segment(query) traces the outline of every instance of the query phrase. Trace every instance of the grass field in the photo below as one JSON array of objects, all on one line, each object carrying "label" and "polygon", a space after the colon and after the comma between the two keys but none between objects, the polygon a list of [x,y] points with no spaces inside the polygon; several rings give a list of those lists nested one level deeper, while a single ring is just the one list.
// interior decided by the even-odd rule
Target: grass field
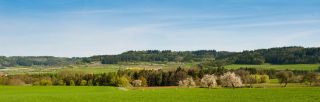
[{"label": "grass field", "polygon": [[102,73],[115,72],[120,69],[174,69],[179,67],[180,66],[184,68],[190,68],[194,66],[196,64],[192,63],[167,63],[163,64],[146,62],[137,62],[135,63],[128,63],[112,64],[102,65],[102,64],[82,65],[73,66],[55,67],[34,66],[30,67],[21,66],[17,67],[11,67],[4,69],[0,69],[0,71],[6,72],[7,73],[11,75],[22,74],[31,74],[50,73],[55,73],[67,70],[76,71],[80,71],[86,73]]},{"label": "grass field", "polygon": [[268,69],[283,70],[287,69],[294,70],[317,70],[318,68],[319,66],[320,68],[320,64],[296,64],[280,65],[272,65],[268,64],[260,65],[245,65],[233,64],[235,65],[231,65],[225,66],[225,68],[230,69],[238,69],[242,67],[243,68],[255,68]]},{"label": "grass field", "polygon": [[[87,73],[103,73],[114,72],[118,70],[119,69],[131,69],[129,68],[138,69],[174,69],[179,67],[180,66],[183,68],[190,68],[194,67],[198,64],[196,63],[180,63],[182,64],[176,63],[167,63],[163,64],[155,63],[141,62],[137,62],[139,63],[126,63],[116,64],[100,65],[102,64],[94,65],[81,65],[75,66],[55,67],[45,67],[41,66],[23,67],[10,67],[6,69],[0,69],[0,71],[6,72],[7,73],[11,75],[18,74],[29,74],[50,73],[55,73],[66,70],[79,71],[81,71]],[[260,65],[239,65],[236,64],[232,65],[228,65],[224,67],[228,69],[250,68],[273,69],[278,70],[283,70],[287,69],[294,70],[317,70],[320,65],[320,64],[299,64],[279,65],[272,65],[268,64]]]},{"label": "grass field", "polygon": [[134,90],[132,89],[124,89],[112,87],[79,87],[57,86],[53,87],[43,86],[44,87],[36,86],[0,86],[0,96],[1,102],[229,102],[272,102],[320,102],[320,88],[301,87],[281,88],[255,88],[251,89],[247,88],[237,89],[228,89],[224,88],[216,89],[194,88],[161,88],[139,89]]}]

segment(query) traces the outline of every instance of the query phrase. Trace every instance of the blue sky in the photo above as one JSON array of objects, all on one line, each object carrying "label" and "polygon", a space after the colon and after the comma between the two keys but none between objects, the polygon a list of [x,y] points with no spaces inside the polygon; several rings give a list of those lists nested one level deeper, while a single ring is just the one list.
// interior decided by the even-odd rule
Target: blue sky
[{"label": "blue sky", "polygon": [[0,55],[11,56],[41,56],[46,55],[70,57],[75,56],[86,56],[106,54],[117,54],[129,50],[145,50],[150,49],[167,50],[192,50],[211,49],[233,51],[251,50],[262,48],[289,46],[320,47],[320,0],[0,0]]}]

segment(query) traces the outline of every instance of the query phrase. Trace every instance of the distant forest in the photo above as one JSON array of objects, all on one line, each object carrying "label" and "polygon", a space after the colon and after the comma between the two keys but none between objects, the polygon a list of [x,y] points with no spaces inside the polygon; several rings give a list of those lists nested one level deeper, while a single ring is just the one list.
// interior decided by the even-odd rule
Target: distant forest
[{"label": "distant forest", "polygon": [[320,48],[315,48],[293,47],[280,47],[282,48],[259,49],[257,50],[238,52],[218,51],[214,50],[209,50],[187,51],[180,51],[162,50],[164,51],[157,50],[135,51],[128,51],[121,54],[115,55],[101,55],[89,57],[82,57],[66,58],[62,57],[42,56],[16,56],[10,57],[0,56],[0,67],[25,66],[31,66],[35,65],[40,66],[59,66],[79,64],[83,64],[95,62],[100,62],[103,64],[116,64],[120,62],[196,62],[215,61],[219,61],[225,64],[262,64],[266,63],[273,64],[315,64],[320,63]]}]

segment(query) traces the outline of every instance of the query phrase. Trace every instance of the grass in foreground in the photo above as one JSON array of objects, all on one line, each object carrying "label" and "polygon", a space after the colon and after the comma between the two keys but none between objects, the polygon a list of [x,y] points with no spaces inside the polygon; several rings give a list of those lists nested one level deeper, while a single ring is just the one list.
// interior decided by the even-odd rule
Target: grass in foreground
[{"label": "grass in foreground", "polygon": [[235,102],[277,102],[319,102],[320,100],[320,88],[301,87],[281,88],[255,88],[251,89],[247,88],[237,89],[228,89],[224,88],[218,89],[192,88],[160,88],[148,89],[128,90],[119,88],[111,87],[79,87],[57,86],[53,87],[39,86],[26,86],[22,87],[16,86],[0,86],[0,97],[1,101],[6,102],[70,102],[136,102],[224,102],[228,101]]}]

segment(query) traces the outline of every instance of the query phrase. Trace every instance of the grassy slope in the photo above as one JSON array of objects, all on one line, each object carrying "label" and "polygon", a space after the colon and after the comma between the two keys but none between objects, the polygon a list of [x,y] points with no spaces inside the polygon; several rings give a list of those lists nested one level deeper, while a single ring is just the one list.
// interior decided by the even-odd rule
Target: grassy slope
[{"label": "grassy slope", "polygon": [[225,68],[230,69],[237,69],[242,67],[243,68],[255,68],[270,69],[283,70],[287,69],[294,70],[314,70],[318,69],[318,68],[320,65],[320,64],[296,64],[280,65],[272,65],[268,64],[262,65],[244,65],[234,64],[236,65],[231,65],[225,66]]},{"label": "grassy slope", "polygon": [[144,69],[170,69],[177,68],[181,65],[184,68],[190,68],[194,66],[194,64],[192,63],[188,63],[182,64],[176,63],[158,64],[154,63],[142,62],[144,63],[140,62],[138,63],[134,63],[136,64],[130,63],[112,64],[104,65],[98,64],[100,65],[86,65],[67,67],[44,67],[40,66],[26,67],[11,67],[6,70],[0,70],[1,71],[3,71],[9,74],[30,74],[49,73],[55,73],[66,70],[77,71],[81,71],[87,73],[102,73],[115,72],[119,69],[135,68]]},{"label": "grassy slope", "polygon": [[111,87],[67,87],[62,86],[58,87],[44,87],[36,86],[32,87],[28,86],[23,87],[9,86],[0,86],[0,97],[1,101],[6,102],[55,102],[59,101],[68,102],[103,102],[101,101],[110,102],[194,102],[198,101],[205,102],[223,102],[227,101],[248,102],[254,102],[258,101],[262,102],[285,102],[320,102],[320,88],[298,88],[300,87],[292,88],[271,88],[249,89],[245,88],[241,89],[213,89],[209,90],[207,89],[193,88],[189,89],[179,88],[162,88],[139,90],[122,90],[117,88]]}]

